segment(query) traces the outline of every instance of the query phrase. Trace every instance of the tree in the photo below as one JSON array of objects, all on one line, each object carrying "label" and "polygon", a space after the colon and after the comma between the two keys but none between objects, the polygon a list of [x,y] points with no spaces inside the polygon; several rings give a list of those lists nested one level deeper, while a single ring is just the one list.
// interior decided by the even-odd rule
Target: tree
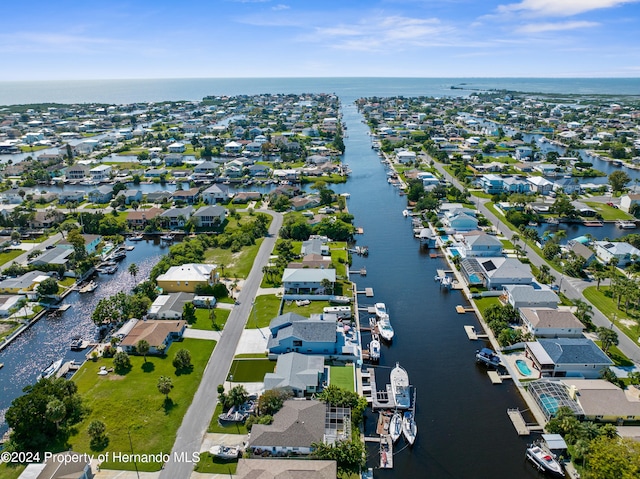
[{"label": "tree", "polygon": [[131,368],[131,364],[129,356],[126,352],[122,351],[118,351],[114,356],[113,361],[115,372],[118,374],[126,374]]},{"label": "tree", "polygon": [[146,356],[149,352],[150,348],[149,342],[144,339],[142,339],[137,342],[136,347],[138,353],[142,355],[143,355],[143,360],[145,364],[146,362]]},{"label": "tree", "polygon": [[59,428],[60,423],[64,418],[66,414],[66,408],[63,402],[57,398],[53,398],[47,403],[46,410],[46,415],[48,419],[56,425],[56,428]]},{"label": "tree", "polygon": [[37,294],[42,297],[46,296],[55,295],[58,291],[58,281],[54,278],[47,278],[41,282],[36,289]]},{"label": "tree", "polygon": [[592,318],[593,307],[586,302],[580,299],[575,299],[577,300],[573,300],[573,304],[576,306],[575,317],[583,323],[584,323],[588,328],[590,324],[592,326],[591,318]]},{"label": "tree", "polygon": [[611,439],[605,436],[600,436],[591,442],[588,452],[586,455],[587,471],[586,477],[590,479],[607,479],[611,478],[622,479],[632,479],[640,476],[640,443],[628,438],[615,438]]},{"label": "tree", "polygon": [[605,353],[608,353],[609,348],[613,345],[617,345],[619,341],[617,333],[612,329],[605,327],[597,327],[596,333],[599,339],[602,343],[602,348]]},{"label": "tree", "polygon": [[235,385],[229,392],[227,396],[228,402],[229,407],[234,407],[232,406],[238,407],[244,404],[248,399],[248,393],[243,385]]},{"label": "tree", "polygon": [[192,366],[191,360],[191,356],[189,350],[185,349],[181,349],[176,352],[172,363],[174,367],[178,370],[189,370]]},{"label": "tree", "polygon": [[172,389],[173,389],[173,385],[172,380],[168,377],[164,376],[160,376],[158,380],[157,385],[158,390],[160,393],[165,395],[165,399],[168,400],[168,396]]},{"label": "tree", "polygon": [[354,441],[339,441],[333,444],[317,443],[312,444],[314,451],[312,454],[316,459],[332,460],[336,460],[339,474],[358,473],[365,463],[365,452],[363,444],[359,439]]},{"label": "tree", "polygon": [[333,289],[334,285],[333,284],[329,279],[325,278],[321,280],[321,286],[324,291],[325,294],[329,294],[329,295],[333,294]]},{"label": "tree", "polygon": [[184,304],[183,309],[183,318],[188,324],[192,324],[196,322],[196,309],[193,303],[189,302]]},{"label": "tree", "polygon": [[89,425],[87,431],[90,438],[90,447],[95,450],[101,449],[106,445],[107,439],[105,434],[106,432],[106,427],[105,423],[99,420],[93,420]]},{"label": "tree", "polygon": [[616,170],[610,174],[608,179],[613,191],[616,192],[622,191],[625,187],[631,180],[628,174],[624,171],[620,170]]},{"label": "tree", "polygon": [[261,415],[275,415],[282,407],[285,401],[293,396],[290,390],[283,388],[275,388],[264,392],[259,398],[258,403],[258,408]]}]

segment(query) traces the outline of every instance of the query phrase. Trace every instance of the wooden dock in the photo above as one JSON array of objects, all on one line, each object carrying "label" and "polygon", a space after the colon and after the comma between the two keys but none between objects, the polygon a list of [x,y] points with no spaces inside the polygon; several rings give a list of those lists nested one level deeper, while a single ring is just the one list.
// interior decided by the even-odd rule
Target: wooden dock
[{"label": "wooden dock", "polygon": [[502,378],[500,374],[496,371],[490,370],[488,370],[487,373],[490,379],[493,384],[502,384]]},{"label": "wooden dock", "polygon": [[472,307],[465,307],[461,305],[457,305],[456,308],[456,312],[459,314],[463,314],[469,312],[475,312],[474,308]]},{"label": "wooden dock", "polygon": [[65,363],[64,363],[56,373],[56,378],[64,377],[65,375],[71,371],[75,371],[79,369],[81,365],[76,363],[73,361],[69,361]]},{"label": "wooden dock", "polygon": [[519,436],[528,436],[532,432],[539,432],[544,430],[544,428],[537,424],[530,424],[526,423],[524,419],[520,410],[516,408],[507,409],[507,413],[513,424]]},{"label": "wooden dock", "polygon": [[350,269],[349,274],[358,274],[361,276],[365,276],[367,275],[367,271],[364,267],[359,270],[351,270]]},{"label": "wooden dock", "polygon": [[465,325],[464,328],[466,333],[470,340],[477,340],[478,338],[477,334],[475,330],[475,327],[471,325]]},{"label": "wooden dock", "polygon": [[380,444],[380,468],[387,469],[393,469],[393,442],[390,437],[391,436],[386,435],[381,437]]},{"label": "wooden dock", "polygon": [[363,294],[367,297],[374,297],[373,288],[366,288],[363,290],[357,291],[357,294]]},{"label": "wooden dock", "polygon": [[364,234],[364,229],[361,227],[356,227],[355,230],[355,234]]}]

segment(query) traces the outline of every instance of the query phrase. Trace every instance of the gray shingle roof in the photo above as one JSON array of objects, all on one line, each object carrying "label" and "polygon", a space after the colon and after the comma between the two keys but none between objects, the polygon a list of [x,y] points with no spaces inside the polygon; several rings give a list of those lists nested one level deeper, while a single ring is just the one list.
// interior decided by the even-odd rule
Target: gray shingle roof
[{"label": "gray shingle roof", "polygon": [[274,447],[309,447],[314,443],[322,442],[324,438],[325,426],[326,404],[315,400],[289,400],[284,403],[283,408],[274,415],[274,419],[272,425],[254,425],[251,432],[250,441],[251,447],[269,448]]},{"label": "gray shingle roof", "polygon": [[555,339],[541,339],[538,341],[555,364],[614,364],[606,355],[593,341],[585,338],[578,339],[570,338],[557,338]]},{"label": "gray shingle roof", "polygon": [[321,356],[309,356],[294,352],[283,354],[278,356],[276,368],[274,373],[266,373],[264,380],[264,386],[265,390],[290,387],[304,392],[308,387],[317,387],[319,382],[319,377],[324,371],[324,358]]}]

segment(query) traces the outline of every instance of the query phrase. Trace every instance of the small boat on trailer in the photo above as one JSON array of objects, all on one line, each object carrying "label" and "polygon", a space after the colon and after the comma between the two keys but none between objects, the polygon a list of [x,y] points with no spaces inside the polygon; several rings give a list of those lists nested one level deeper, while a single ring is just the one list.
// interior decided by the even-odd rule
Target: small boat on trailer
[{"label": "small boat on trailer", "polygon": [[211,455],[223,459],[230,460],[239,458],[241,456],[242,452],[241,448],[238,445],[233,447],[221,445],[216,445],[211,447],[209,451]]},{"label": "small boat on trailer", "polygon": [[499,356],[492,350],[488,348],[482,348],[476,352],[476,362],[480,363],[484,363],[486,365],[490,366],[497,367],[501,365],[501,361]]},{"label": "small boat on trailer", "polygon": [[556,477],[564,477],[565,475],[561,465],[552,454],[537,445],[532,445],[526,449],[526,458],[532,462],[540,471]]}]

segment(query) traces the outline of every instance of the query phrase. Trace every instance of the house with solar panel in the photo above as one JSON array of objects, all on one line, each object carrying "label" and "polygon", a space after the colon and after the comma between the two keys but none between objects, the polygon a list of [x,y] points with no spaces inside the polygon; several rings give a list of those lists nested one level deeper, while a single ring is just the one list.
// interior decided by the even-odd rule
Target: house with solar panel
[{"label": "house with solar panel", "polygon": [[596,241],[594,243],[596,255],[604,262],[607,263],[614,258],[618,260],[617,266],[624,267],[631,263],[640,259],[640,250],[628,243],[624,242]]}]

